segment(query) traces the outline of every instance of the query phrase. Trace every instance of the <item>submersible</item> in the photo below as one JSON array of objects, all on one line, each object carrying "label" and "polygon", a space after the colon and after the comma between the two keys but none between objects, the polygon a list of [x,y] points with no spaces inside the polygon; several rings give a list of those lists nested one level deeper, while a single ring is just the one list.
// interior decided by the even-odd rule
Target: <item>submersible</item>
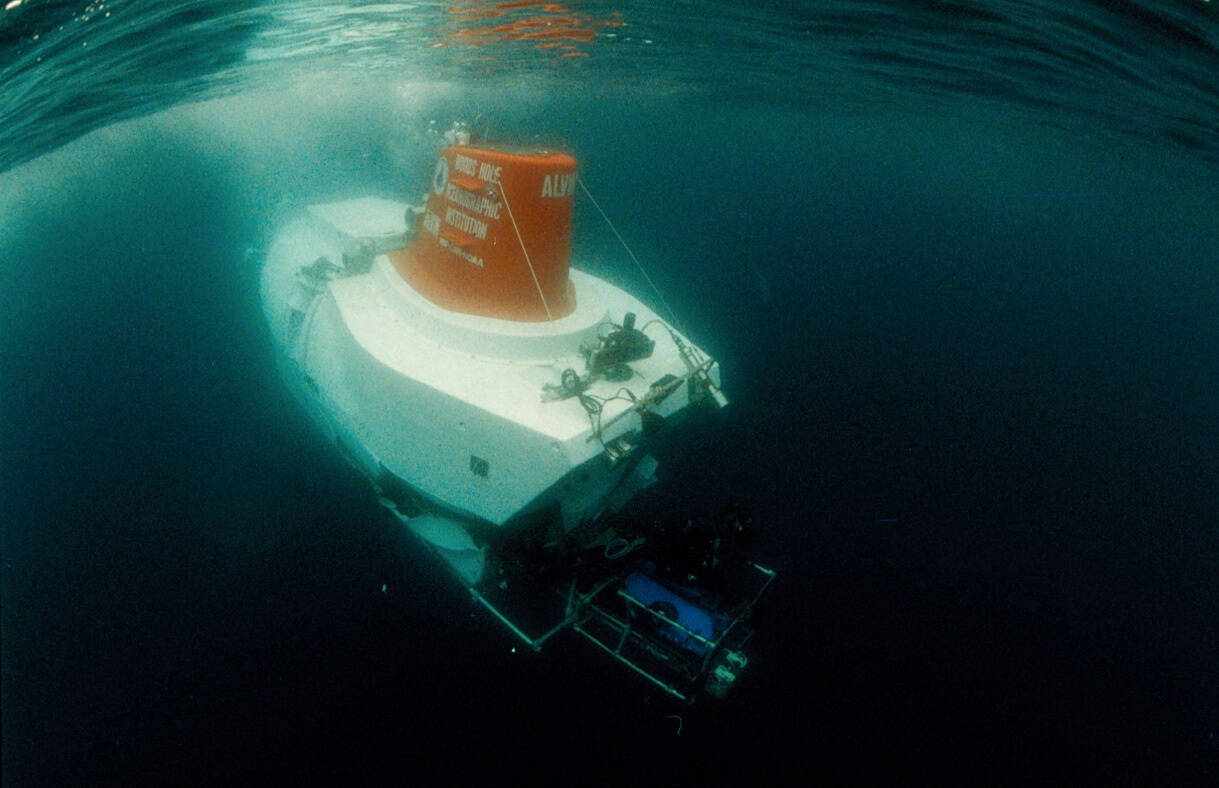
[{"label": "submersible", "polygon": [[623,505],[656,480],[657,463],[648,453],[649,440],[662,429],[697,429],[697,419],[673,418],[726,404],[716,360],[633,294],[571,266],[571,224],[578,179],[576,159],[563,152],[476,142],[454,132],[439,154],[426,199],[418,207],[372,195],[310,206],[278,230],[267,250],[259,289],[282,377],[325,436],[369,481],[382,505],[439,558],[474,598],[534,650],[570,628],[666,691],[684,699],[727,692],[742,674],[753,607],[775,575],[737,549],[750,529],[749,519],[732,510],[713,522],[697,522],[668,511],[663,517],[624,518]]}]

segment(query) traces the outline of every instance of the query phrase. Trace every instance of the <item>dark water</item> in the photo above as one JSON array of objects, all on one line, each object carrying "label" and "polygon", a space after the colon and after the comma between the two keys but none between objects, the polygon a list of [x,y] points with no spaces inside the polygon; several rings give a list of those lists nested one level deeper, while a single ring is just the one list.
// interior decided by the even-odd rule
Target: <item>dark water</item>
[{"label": "dark water", "polygon": [[[4,784],[195,783],[260,779],[428,784],[500,781],[685,783],[701,777],[731,784],[826,779],[1110,779],[1177,784],[1214,782],[1219,765],[1219,514],[1219,262],[1215,10],[1199,3],[890,3],[732,6],[706,3],[539,6],[163,3],[154,11],[124,4],[25,3],[3,13],[0,106],[0,354]],[[756,550],[781,572],[741,689],[725,702],[677,708],[570,637],[541,655],[523,655],[380,513],[362,485],[315,436],[276,381],[257,297],[257,248],[293,206],[363,191],[413,199],[432,169],[434,133],[461,117],[506,138],[563,142],[582,158],[583,176],[695,335],[722,359],[732,407],[705,429],[674,437],[660,448],[664,484],[643,501],[657,511],[711,507],[728,493],[765,523]],[[592,269],[646,292],[591,209],[577,205],[576,252]]]}]

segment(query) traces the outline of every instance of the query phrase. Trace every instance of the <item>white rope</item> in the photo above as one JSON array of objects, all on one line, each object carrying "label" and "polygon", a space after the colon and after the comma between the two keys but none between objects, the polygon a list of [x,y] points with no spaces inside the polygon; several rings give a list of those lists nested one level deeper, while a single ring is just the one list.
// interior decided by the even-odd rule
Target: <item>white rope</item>
[{"label": "white rope", "polygon": [[528,252],[523,241],[523,239],[507,197],[506,191],[500,183],[499,188],[500,194],[507,209],[530,272],[547,316],[548,321],[553,322],[554,319],[548,305]]},{"label": "white rope", "polygon": [[620,242],[636,265],[670,317],[671,324],[684,334],[677,320],[676,313],[670,306],[661,292],[617,229],[591,193],[581,177],[579,184]]}]

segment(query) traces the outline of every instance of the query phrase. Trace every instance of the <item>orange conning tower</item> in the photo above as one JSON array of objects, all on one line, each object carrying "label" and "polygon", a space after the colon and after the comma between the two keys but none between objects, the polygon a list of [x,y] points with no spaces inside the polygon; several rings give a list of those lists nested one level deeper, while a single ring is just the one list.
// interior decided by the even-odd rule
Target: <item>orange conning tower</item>
[{"label": "orange conning tower", "polygon": [[416,291],[437,305],[453,311],[516,321],[544,321],[562,318],[573,311],[577,302],[569,277],[571,218],[577,166],[573,156],[545,151],[508,151],[474,145],[455,145],[442,150],[416,235],[407,248],[389,255],[397,270]]}]

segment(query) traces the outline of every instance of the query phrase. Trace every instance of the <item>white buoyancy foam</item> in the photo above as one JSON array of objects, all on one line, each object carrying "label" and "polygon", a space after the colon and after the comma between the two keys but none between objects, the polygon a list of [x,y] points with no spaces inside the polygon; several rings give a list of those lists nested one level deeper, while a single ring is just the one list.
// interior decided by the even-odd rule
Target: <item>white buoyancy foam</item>
[{"label": "white buoyancy foam", "polygon": [[458,552],[467,551],[478,551],[477,546],[467,531],[458,522],[431,515],[423,515],[407,521],[408,527],[419,537],[441,549]]}]

